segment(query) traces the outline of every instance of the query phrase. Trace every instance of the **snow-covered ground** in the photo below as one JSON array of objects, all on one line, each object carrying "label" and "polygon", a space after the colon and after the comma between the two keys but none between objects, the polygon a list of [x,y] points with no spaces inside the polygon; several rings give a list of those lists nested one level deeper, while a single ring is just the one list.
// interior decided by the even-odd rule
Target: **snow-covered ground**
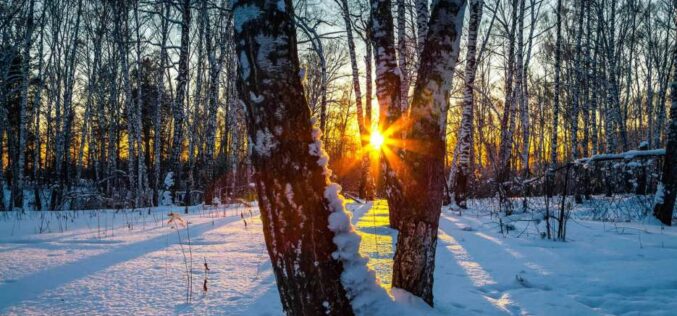
[{"label": "snow-covered ground", "polygon": [[[19,315],[115,315],[122,314],[145,315],[189,314],[202,315],[282,315],[275,281],[265,248],[257,209],[239,206],[206,210],[199,207],[191,209],[190,215],[183,215],[183,209],[167,207],[129,211],[89,211],[6,213],[0,214],[0,314]],[[539,233],[544,224],[523,220],[513,221],[515,229],[504,235],[487,210],[489,203],[476,203],[460,216],[457,211],[445,209],[441,217],[435,275],[435,309],[429,309],[397,293],[397,304],[403,304],[402,314],[472,315],[673,315],[677,307],[677,229],[634,221],[609,223],[588,220],[590,204],[573,213],[582,215],[568,223],[567,242],[542,240]],[[360,251],[371,258],[369,265],[375,270],[382,285],[389,288],[396,232],[388,228],[387,207],[383,200],[365,204],[348,204],[354,215],[353,222],[362,237]],[[186,304],[186,272],[184,252],[189,261],[192,253],[193,295],[191,304]],[[175,212],[190,224],[177,230],[167,224],[169,212]],[[208,265],[207,280],[208,292],[203,291],[205,260]]]}]

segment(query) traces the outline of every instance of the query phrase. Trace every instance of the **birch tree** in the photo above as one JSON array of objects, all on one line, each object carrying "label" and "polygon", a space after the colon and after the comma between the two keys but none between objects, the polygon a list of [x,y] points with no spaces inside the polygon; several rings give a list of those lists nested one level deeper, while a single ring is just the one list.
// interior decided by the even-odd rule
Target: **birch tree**
[{"label": "birch tree", "polygon": [[[435,252],[444,183],[445,132],[449,90],[459,52],[459,45],[465,10],[465,1],[452,0],[446,1],[436,1],[432,9],[412,102],[410,118],[412,125],[407,131],[407,140],[412,139],[419,140],[415,148],[406,147],[400,154],[406,167],[400,173],[407,181],[403,188],[404,198],[401,206],[406,212],[400,213],[399,231],[393,267],[393,287],[401,288],[421,298],[428,304],[433,305],[433,275],[435,264]],[[389,1],[372,1],[372,12],[375,42],[377,48],[377,88],[379,92],[379,103],[393,107],[399,103],[390,101],[397,98],[398,89],[385,90],[385,86],[395,86],[398,80],[386,81],[386,75],[391,73],[395,74],[396,62],[386,49],[394,46],[387,34],[392,34],[392,18]]]},{"label": "birch tree", "polygon": [[357,253],[359,238],[354,232],[339,193],[341,187],[329,181],[328,156],[323,152],[320,129],[313,129],[309,110],[298,74],[300,70],[296,42],[295,26],[291,1],[255,0],[242,0],[234,4],[234,26],[239,68],[238,77],[238,91],[245,109],[249,136],[252,142],[251,158],[256,174],[255,181],[266,244],[276,278],[282,304],[286,313],[294,315],[352,315],[357,306],[350,304],[372,287],[363,285],[373,282],[373,275],[369,274],[364,264],[365,260]]},{"label": "birch tree", "polygon": [[[336,2],[340,7],[346,30],[346,35],[351,66],[351,71],[353,88],[355,95],[355,99],[356,113],[359,133],[361,139],[362,153],[360,169],[360,182],[359,193],[360,197],[370,200],[374,198],[374,185],[370,170],[370,154],[368,150],[369,141],[369,137],[371,126],[367,123],[371,120],[365,117],[362,104],[362,95],[359,77],[359,69],[353,33],[353,29],[348,2],[347,0],[341,0]],[[370,85],[370,78],[367,78],[367,84]],[[370,50],[369,43],[367,49]],[[370,63],[369,59],[366,63]],[[368,91],[369,95],[372,92]],[[370,97],[367,101],[370,102]]]},{"label": "birch tree", "polygon": [[467,208],[466,202],[468,191],[468,178],[471,174],[470,165],[470,157],[473,144],[472,136],[473,130],[474,94],[474,89],[475,75],[477,68],[477,62],[476,57],[478,34],[479,27],[481,20],[484,2],[483,0],[471,0],[469,4],[469,13],[470,17],[469,21],[466,57],[466,64],[464,74],[463,107],[460,136],[459,156],[455,182],[455,201],[461,208]]},{"label": "birch tree", "polygon": [[[379,104],[379,131],[384,131],[392,139],[401,144],[403,139],[403,127],[401,107],[401,83],[400,70],[397,63],[394,34],[394,25],[392,13],[392,2],[388,0],[371,0],[371,26],[372,44],[376,52],[375,56],[376,68],[376,92]],[[397,229],[400,223],[404,200],[400,176],[402,164],[395,164],[393,159],[403,160],[403,149],[401,145],[393,149],[393,158],[385,157],[381,158],[381,168],[384,175],[384,184],[389,207],[390,226]]]},{"label": "birch tree", "polygon": [[35,1],[31,0],[29,3],[25,21],[25,25],[23,49],[21,61],[21,72],[22,76],[21,83],[21,93],[19,109],[19,139],[17,151],[17,160],[15,169],[13,190],[12,191],[12,205],[18,207],[23,207],[23,201],[25,157],[26,138],[28,102],[28,94],[30,74],[31,50],[34,27],[34,5]]},{"label": "birch tree", "polygon": [[[677,67],[673,67],[673,79],[671,83],[671,97],[670,118],[667,137],[666,152],[661,182],[657,190],[654,205],[654,215],[664,224],[670,226],[672,225],[673,212],[677,195]],[[676,27],[677,25],[677,0],[672,0],[672,16]],[[672,60],[677,62],[677,47],[673,47]]]},{"label": "birch tree", "polygon": [[182,151],[184,136],[184,124],[185,120],[184,103],[187,93],[188,73],[189,71],[188,66],[190,38],[191,10],[191,0],[184,0],[181,4],[181,9],[182,19],[180,23],[181,29],[180,49],[178,67],[176,94],[173,103],[173,124],[174,134],[172,142],[171,160],[170,165],[175,179],[172,188],[172,196],[175,204],[177,202],[176,189],[181,178],[180,161],[180,155]]}]

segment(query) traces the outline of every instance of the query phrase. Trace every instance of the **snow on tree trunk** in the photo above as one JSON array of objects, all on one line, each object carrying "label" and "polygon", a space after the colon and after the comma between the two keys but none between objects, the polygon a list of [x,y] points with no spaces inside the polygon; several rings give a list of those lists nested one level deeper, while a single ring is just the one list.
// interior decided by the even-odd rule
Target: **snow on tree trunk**
[{"label": "snow on tree trunk", "polygon": [[255,181],[266,243],[274,271],[283,308],[289,315],[348,315],[369,309],[374,299],[385,296],[385,292],[375,283],[374,273],[366,268],[366,261],[358,252],[360,237],[355,233],[339,193],[341,187],[329,181],[328,158],[322,147],[320,130],[312,127],[311,115],[298,74],[300,69],[291,1],[255,0],[242,0],[234,4],[234,27],[239,65],[238,88],[242,103],[246,109],[246,118],[252,151],[251,158],[255,173]]},{"label": "snow on tree trunk", "polygon": [[[392,4],[390,0],[371,0],[372,30],[372,38],[375,51],[376,67],[376,91],[379,104],[379,131],[389,131],[389,137],[398,143],[403,139],[402,125],[400,120],[402,116],[400,98],[400,87],[401,83],[400,70],[397,63],[394,36],[394,26],[392,12]],[[389,207],[390,227],[398,229],[402,210],[403,199],[402,184],[400,181],[401,166],[390,160],[403,160],[403,148],[399,146],[392,149],[394,157],[381,156],[381,168],[385,179],[384,184]]]},{"label": "snow on tree trunk", "polygon": [[455,177],[455,183],[454,187],[456,204],[463,208],[466,208],[466,200],[468,192],[468,177],[471,175],[470,162],[471,149],[473,145],[473,137],[472,139],[473,125],[474,89],[475,76],[477,68],[476,53],[477,49],[478,31],[481,20],[483,8],[483,0],[470,0],[470,17],[468,29],[468,35],[466,57],[466,64],[464,74],[464,79],[465,83],[464,88],[462,118],[461,124],[458,166]]},{"label": "snow on tree trunk", "polygon": [[398,238],[393,267],[393,287],[404,289],[419,297],[432,306],[433,302],[433,278],[438,228],[443,196],[446,119],[448,106],[448,97],[459,52],[459,45],[466,4],[465,0],[438,0],[432,8],[428,34],[423,52],[414,91],[410,117],[413,125],[408,132],[408,138],[417,140],[416,148],[406,151],[404,162],[405,166],[404,177],[407,181],[404,187],[405,199]]},{"label": "snow on tree trunk", "polygon": [[[671,83],[671,96],[670,121],[668,129],[665,160],[664,159],[662,179],[658,189],[654,203],[654,215],[664,224],[670,226],[672,223],[672,217],[677,195],[677,66],[673,70],[673,79]],[[672,0],[672,15],[674,19],[677,15],[677,0]],[[677,62],[677,46],[673,50],[672,59]],[[677,18],[674,23],[677,25]]]}]

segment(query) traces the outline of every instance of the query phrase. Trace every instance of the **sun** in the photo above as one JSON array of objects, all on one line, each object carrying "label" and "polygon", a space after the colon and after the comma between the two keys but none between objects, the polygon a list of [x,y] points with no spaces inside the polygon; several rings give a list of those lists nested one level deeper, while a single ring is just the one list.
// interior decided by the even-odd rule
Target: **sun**
[{"label": "sun", "polygon": [[383,135],[377,130],[376,130],[371,133],[370,140],[370,145],[371,145],[373,149],[380,149],[384,143],[385,140]]}]

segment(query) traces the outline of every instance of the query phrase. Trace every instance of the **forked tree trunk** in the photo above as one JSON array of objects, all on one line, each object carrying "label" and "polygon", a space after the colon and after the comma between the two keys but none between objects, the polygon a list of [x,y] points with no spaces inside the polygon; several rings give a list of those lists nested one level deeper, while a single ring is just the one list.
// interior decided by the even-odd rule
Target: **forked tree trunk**
[{"label": "forked tree trunk", "polygon": [[[339,194],[339,186],[329,182],[328,158],[322,147],[320,130],[312,126],[311,115],[298,74],[300,70],[291,0],[286,0],[281,7],[276,0],[241,0],[234,4],[235,43],[239,59],[238,90],[245,108],[249,136],[252,142],[251,160],[255,171],[255,182],[266,244],[276,278],[281,301],[285,312],[290,315],[353,315],[351,299],[358,298],[373,280],[357,250],[359,246],[359,237],[354,233]],[[359,281],[352,278],[360,274]]]},{"label": "forked tree trunk", "polygon": [[[654,214],[663,224],[671,226],[673,211],[677,194],[677,66],[673,71],[673,80],[671,83],[671,97],[670,120],[667,137],[666,152],[661,183],[655,199]],[[673,18],[677,15],[677,0],[672,0],[673,10],[672,14]],[[673,60],[677,62],[677,48],[673,48]],[[677,18],[674,23],[677,24]]]},{"label": "forked tree trunk", "polygon": [[432,306],[433,302],[433,278],[438,227],[442,204],[444,183],[445,131],[449,92],[457,59],[459,54],[459,45],[465,9],[465,0],[438,0],[432,9],[428,33],[422,55],[412,102],[410,118],[412,122],[411,129],[407,131],[408,139],[417,140],[416,148],[407,148],[404,157],[404,178],[407,182],[404,186],[404,206],[401,221],[393,267],[393,286],[404,289],[419,297]]}]

